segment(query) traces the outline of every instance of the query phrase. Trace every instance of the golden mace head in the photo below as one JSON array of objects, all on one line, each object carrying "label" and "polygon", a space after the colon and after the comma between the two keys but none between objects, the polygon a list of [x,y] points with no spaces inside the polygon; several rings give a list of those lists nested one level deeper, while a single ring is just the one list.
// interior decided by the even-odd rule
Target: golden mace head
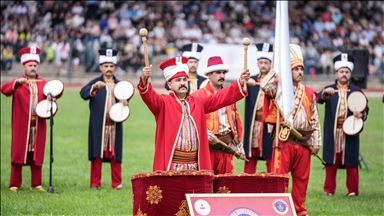
[{"label": "golden mace head", "polygon": [[246,37],[244,38],[243,38],[242,42],[244,46],[248,46],[250,43],[250,39]]},{"label": "golden mace head", "polygon": [[146,37],[148,34],[148,32],[146,28],[141,28],[139,31],[139,35],[142,37]]}]

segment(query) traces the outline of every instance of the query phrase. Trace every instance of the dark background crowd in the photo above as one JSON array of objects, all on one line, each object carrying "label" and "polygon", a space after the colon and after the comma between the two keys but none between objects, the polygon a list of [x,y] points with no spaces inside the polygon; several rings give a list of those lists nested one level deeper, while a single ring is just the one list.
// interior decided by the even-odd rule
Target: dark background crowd
[{"label": "dark background crowd", "polygon": [[[143,26],[148,30],[147,43],[150,61],[155,66],[167,58],[181,54],[179,50],[184,44],[192,42],[222,44],[242,44],[243,37],[249,37],[252,44],[263,42],[273,43],[275,34],[275,1],[124,1],[120,0],[110,1],[91,0],[75,1],[56,1],[39,0],[35,1],[1,1],[1,58],[3,71],[11,70],[14,62],[19,62],[18,49],[27,46],[38,46],[42,51],[42,61],[57,66],[62,74],[67,73],[68,64],[75,73],[81,64],[87,73],[97,71],[98,48],[113,48],[119,50],[119,67],[123,73],[130,71],[135,74],[144,64],[142,40],[138,32]],[[382,1],[289,1],[290,42],[301,45],[305,58],[306,74],[327,75],[334,73],[332,59],[336,52],[351,49],[366,49],[369,53],[369,75],[379,76],[383,73],[384,5]]]}]

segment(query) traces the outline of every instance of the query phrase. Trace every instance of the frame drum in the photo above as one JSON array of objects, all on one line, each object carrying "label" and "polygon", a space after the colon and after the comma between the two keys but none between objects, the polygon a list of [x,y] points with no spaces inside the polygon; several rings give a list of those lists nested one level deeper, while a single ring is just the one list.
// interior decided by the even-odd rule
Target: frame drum
[{"label": "frame drum", "polygon": [[350,116],[344,121],[343,126],[343,130],[345,134],[353,136],[358,134],[362,131],[363,127],[363,121],[361,118],[357,118],[352,115],[353,116]]},{"label": "frame drum", "polygon": [[[41,118],[42,118],[46,119],[50,117],[51,102],[46,99],[39,102],[36,107],[36,114]],[[57,109],[57,104],[54,100],[52,103],[52,111],[53,117],[56,113],[58,108]]]},{"label": "frame drum", "polygon": [[63,82],[62,82],[59,80],[52,80],[50,81],[49,81],[44,85],[43,90],[44,95],[48,96],[49,93],[51,93],[53,97],[58,97],[63,93],[64,87]]},{"label": "frame drum", "polygon": [[350,94],[347,99],[347,103],[348,107],[351,112],[357,111],[360,112],[364,111],[367,105],[367,99],[363,93],[359,91],[355,91]]},{"label": "frame drum", "polygon": [[117,83],[114,88],[114,96],[119,100],[130,100],[134,93],[134,87],[132,83],[128,81],[121,81]]},{"label": "frame drum", "polygon": [[129,116],[130,114],[130,110],[128,106],[124,106],[121,102],[114,104],[111,108],[109,112],[109,115],[111,119],[115,122],[122,122],[126,120]]}]

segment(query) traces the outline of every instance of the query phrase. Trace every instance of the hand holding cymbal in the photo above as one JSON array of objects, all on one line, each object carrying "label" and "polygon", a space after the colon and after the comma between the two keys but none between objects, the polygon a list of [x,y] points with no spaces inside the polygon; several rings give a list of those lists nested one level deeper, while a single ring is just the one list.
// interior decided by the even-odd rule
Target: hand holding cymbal
[{"label": "hand holding cymbal", "polygon": [[[141,28],[139,32],[139,34],[142,38],[142,40],[144,47],[143,45],[144,49],[144,53],[145,65],[147,68],[149,65],[148,55],[146,41],[146,37],[148,34],[148,33],[147,29],[143,28]],[[151,83],[151,79],[149,76],[148,81],[148,83]]]}]

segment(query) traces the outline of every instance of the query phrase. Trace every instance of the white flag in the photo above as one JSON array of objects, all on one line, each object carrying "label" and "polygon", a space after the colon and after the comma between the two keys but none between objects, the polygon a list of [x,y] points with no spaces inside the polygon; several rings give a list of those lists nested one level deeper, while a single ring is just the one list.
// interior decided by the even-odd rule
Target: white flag
[{"label": "white flag", "polygon": [[278,76],[278,83],[276,95],[276,104],[281,114],[284,118],[285,124],[290,127],[293,127],[293,119],[292,114],[295,107],[293,89],[292,74],[290,60],[290,49],[289,40],[290,36],[289,32],[288,11],[288,1],[276,1],[276,33],[274,47],[274,53],[273,68],[276,72]]}]

